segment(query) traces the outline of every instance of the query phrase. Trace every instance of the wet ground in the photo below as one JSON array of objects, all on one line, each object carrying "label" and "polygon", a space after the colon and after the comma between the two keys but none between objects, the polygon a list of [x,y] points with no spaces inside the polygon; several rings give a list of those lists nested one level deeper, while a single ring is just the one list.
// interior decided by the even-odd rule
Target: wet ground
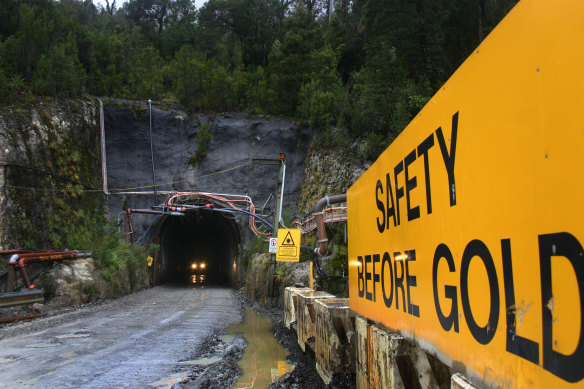
[{"label": "wet ground", "polygon": [[[275,307],[267,310],[247,300],[244,293],[225,288],[161,286],[111,301],[69,310],[31,321],[0,326],[0,388],[28,387],[59,388],[129,388],[222,389],[266,388],[279,389],[319,389],[325,387],[314,369],[314,361],[298,347],[295,333],[283,326],[283,312]],[[354,388],[354,376],[347,375],[330,386],[336,389]]]},{"label": "wet ground", "polygon": [[125,388],[170,387],[173,383],[183,380],[176,373],[190,372],[193,352],[203,346],[206,339],[220,332],[231,323],[241,320],[241,312],[233,291],[226,288],[188,288],[173,286],[163,286],[150,289],[103,304],[70,311],[58,315],[0,328],[0,388],[29,387],[58,388]]}]

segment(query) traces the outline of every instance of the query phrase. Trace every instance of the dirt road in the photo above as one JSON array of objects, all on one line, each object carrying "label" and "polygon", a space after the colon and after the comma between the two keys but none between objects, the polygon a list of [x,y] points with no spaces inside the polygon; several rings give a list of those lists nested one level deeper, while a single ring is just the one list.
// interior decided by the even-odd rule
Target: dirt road
[{"label": "dirt road", "polygon": [[16,325],[0,328],[0,388],[30,387],[41,388],[146,388],[161,385],[160,381],[168,377],[200,350],[205,339],[241,318],[240,307],[232,290],[225,288],[197,288],[178,286],[161,286],[124,297],[114,301]]}]

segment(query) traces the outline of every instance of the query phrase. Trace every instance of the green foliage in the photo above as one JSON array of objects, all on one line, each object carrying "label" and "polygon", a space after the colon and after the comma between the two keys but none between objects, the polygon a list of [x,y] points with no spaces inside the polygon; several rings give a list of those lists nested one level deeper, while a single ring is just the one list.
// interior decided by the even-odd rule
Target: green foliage
[{"label": "green foliage", "polygon": [[135,88],[135,100],[160,99],[163,93],[163,62],[158,51],[153,46],[149,46],[137,50],[133,59],[132,70],[130,74],[129,81]]},{"label": "green foliage", "polygon": [[83,70],[75,54],[77,48],[73,37],[71,37],[72,41],[62,44],[58,44],[53,47],[51,51],[46,54],[41,55],[36,65],[35,70],[32,76],[32,89],[34,93],[40,95],[64,97],[76,96],[81,93],[85,75]]},{"label": "green foliage", "polygon": [[264,239],[259,236],[255,236],[253,240],[251,240],[250,246],[244,253],[244,265],[247,265],[252,257],[257,254],[262,254],[267,252],[267,243]]},{"label": "green foliage", "polygon": [[252,113],[283,114],[301,117],[320,133],[332,126],[345,126],[354,138],[374,133],[388,140],[395,138],[453,72],[518,0],[465,0],[445,2],[418,0],[407,2],[380,0],[336,1],[330,18],[323,16],[328,9],[323,1],[210,0],[197,11],[190,0],[128,0],[119,10],[98,8],[87,0],[6,1],[0,12],[0,103],[29,102],[39,95],[71,97],[85,93],[143,100],[147,98],[179,102],[189,111],[227,111],[242,110]]},{"label": "green foliage", "polygon": [[208,123],[202,123],[198,120],[198,130],[196,136],[197,149],[193,155],[189,158],[189,164],[194,168],[195,168],[206,159],[209,145],[212,139],[212,134]]},{"label": "green foliage", "polygon": [[277,283],[281,283],[284,279],[289,273],[290,271],[288,267],[284,265],[280,264],[275,267],[274,272],[274,281]]},{"label": "green foliage", "polygon": [[247,78],[247,88],[245,92],[245,97],[247,108],[251,113],[258,114],[263,113],[269,110],[269,107],[273,107],[276,103],[277,95],[274,89],[270,88],[270,80],[267,72],[262,67],[258,67],[249,71],[245,75]]},{"label": "green foliage", "polygon": [[365,144],[365,157],[369,160],[373,161],[377,159],[382,152],[388,147],[388,143],[384,136],[375,132],[367,133]]},{"label": "green foliage", "polygon": [[51,276],[44,275],[38,280],[37,285],[39,288],[44,290],[44,300],[46,301],[50,300],[55,297],[58,285],[55,279]]},{"label": "green foliage", "polygon": [[8,81],[6,77],[5,73],[3,69],[0,64],[0,104],[6,102],[8,97]]},{"label": "green foliage", "polygon": [[236,70],[231,72],[228,67],[223,66],[214,59],[208,59],[201,53],[194,50],[189,46],[184,46],[177,53],[173,62],[169,68],[169,76],[172,80],[173,89],[176,96],[183,106],[191,111],[206,109],[217,111],[225,111],[239,109],[240,101],[245,95],[247,81],[242,73]]},{"label": "green foliage", "polygon": [[325,267],[329,274],[340,275],[344,274],[348,274],[348,249],[346,245],[340,244],[336,244],[333,249],[331,262],[330,260]]},{"label": "green foliage", "polygon": [[147,286],[148,280],[148,276],[147,257],[158,250],[157,245],[152,245],[148,247],[137,245],[130,246],[121,240],[121,234],[115,227],[114,222],[103,226],[97,226],[95,234],[90,245],[93,254],[94,262],[103,279],[112,285],[114,295],[121,293],[133,291]]}]

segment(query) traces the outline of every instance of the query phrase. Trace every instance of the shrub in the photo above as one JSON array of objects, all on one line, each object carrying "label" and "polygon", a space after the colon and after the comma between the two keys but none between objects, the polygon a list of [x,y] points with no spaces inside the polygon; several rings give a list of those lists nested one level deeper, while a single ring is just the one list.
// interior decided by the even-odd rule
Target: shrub
[{"label": "shrub", "polygon": [[376,160],[382,152],[386,149],[388,145],[386,139],[382,134],[372,132],[367,134],[365,144],[365,157],[372,161]]},{"label": "shrub", "polygon": [[199,129],[197,132],[196,137],[197,148],[194,154],[190,157],[189,164],[194,168],[195,168],[206,159],[209,145],[212,139],[212,134],[209,127],[208,123],[201,124],[201,122],[197,121]]},{"label": "shrub", "polygon": [[7,101],[8,95],[8,81],[5,75],[5,73],[3,69],[0,64],[0,103],[3,103]]}]

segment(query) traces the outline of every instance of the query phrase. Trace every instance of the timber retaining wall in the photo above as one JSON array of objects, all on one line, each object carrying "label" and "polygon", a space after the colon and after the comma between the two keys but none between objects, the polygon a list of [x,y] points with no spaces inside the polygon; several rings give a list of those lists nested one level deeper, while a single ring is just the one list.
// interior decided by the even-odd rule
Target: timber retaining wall
[{"label": "timber retaining wall", "polygon": [[314,356],[316,370],[326,385],[332,384],[336,376],[345,375],[348,371],[355,376],[355,386],[359,389],[393,389],[426,388],[477,389],[460,373],[453,374],[448,367],[401,335],[363,317],[350,310],[348,298],[338,298],[326,292],[318,292],[308,288],[287,287],[284,292],[285,320],[286,327],[297,332],[299,346],[303,351]]}]

